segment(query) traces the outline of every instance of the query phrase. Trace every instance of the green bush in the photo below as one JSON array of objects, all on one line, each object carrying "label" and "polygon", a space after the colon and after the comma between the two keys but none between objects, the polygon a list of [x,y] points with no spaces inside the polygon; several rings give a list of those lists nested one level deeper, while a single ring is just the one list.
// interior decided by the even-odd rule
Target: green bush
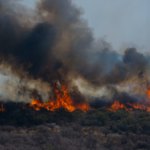
[{"label": "green bush", "polygon": [[86,114],[82,111],[83,110],[77,109],[76,110],[72,112],[72,117],[73,115],[74,119],[76,119],[83,116],[84,115]]},{"label": "green bush", "polygon": [[43,123],[48,121],[48,117],[46,115],[42,114],[38,115],[34,118],[34,121],[38,124]]},{"label": "green bush", "polygon": [[114,114],[114,112],[109,110],[108,108],[104,107],[98,109],[99,111],[104,113],[109,116],[112,116],[110,115]]},{"label": "green bush", "polygon": [[118,121],[116,120],[121,120],[128,117],[130,115],[128,111],[122,110],[117,110],[112,116],[112,120]]},{"label": "green bush", "polygon": [[99,112],[98,119],[98,120],[102,122],[103,126],[104,125],[106,120],[108,120],[108,117],[105,113],[101,112],[100,114]]}]

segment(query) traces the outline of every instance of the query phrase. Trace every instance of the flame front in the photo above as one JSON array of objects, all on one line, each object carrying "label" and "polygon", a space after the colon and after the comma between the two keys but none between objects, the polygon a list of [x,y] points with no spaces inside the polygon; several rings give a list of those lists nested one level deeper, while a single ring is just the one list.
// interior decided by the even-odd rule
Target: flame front
[{"label": "flame front", "polygon": [[130,108],[128,109],[124,104],[120,104],[119,101],[115,100],[114,104],[112,104],[110,108],[108,109],[112,111],[121,110],[132,110],[132,108]]},{"label": "flame front", "polygon": [[[80,109],[85,112],[90,109],[92,109],[88,103],[83,103],[74,105],[72,100],[70,96],[71,95],[67,93],[67,86],[65,85],[63,85],[60,93],[54,86],[54,92],[56,96],[56,99],[54,100],[49,100],[51,101],[42,103],[41,101],[37,100],[34,99],[30,104],[29,107],[31,107],[38,111],[42,110],[40,109],[43,108],[44,108],[50,111],[54,111],[59,108],[62,107],[71,112],[77,109]],[[121,103],[120,101],[116,100],[114,102],[108,109],[112,111],[120,110],[124,110],[129,111],[138,109],[140,110],[144,110],[148,112],[150,112],[150,88],[148,85],[147,89],[147,93],[148,101],[146,104],[141,104],[137,102],[138,103]],[[0,108],[0,111],[4,110],[3,105],[1,110]]]},{"label": "flame front", "polygon": [[55,100],[51,100],[48,102],[46,102],[42,103],[41,101],[37,100],[35,100],[35,99],[31,102],[29,107],[31,107],[38,111],[42,108],[44,108],[50,111],[54,111],[59,108],[63,107],[64,108],[70,112],[75,111],[73,110],[79,109],[84,110],[82,111],[87,112],[85,111],[91,109],[89,105],[90,104],[85,103],[81,103],[81,104],[74,105],[72,100],[70,96],[71,95],[67,93],[67,89],[66,85],[63,85],[61,90],[62,92],[62,93],[54,87],[54,92],[56,96],[56,99]]},{"label": "flame front", "polygon": [[136,109],[144,110],[148,112],[150,112],[150,88],[148,85],[147,90],[147,94],[148,100],[149,100],[147,104],[143,105],[145,104],[135,103],[130,103],[120,104],[120,102],[116,100],[114,102],[110,107],[109,110],[113,111],[120,110],[128,110],[126,111]]}]

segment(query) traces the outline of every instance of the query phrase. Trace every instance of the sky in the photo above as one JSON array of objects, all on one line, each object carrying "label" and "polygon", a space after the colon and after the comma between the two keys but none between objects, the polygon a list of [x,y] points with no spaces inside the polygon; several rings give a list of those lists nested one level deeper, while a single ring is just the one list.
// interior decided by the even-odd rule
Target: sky
[{"label": "sky", "polygon": [[[150,53],[150,4],[150,0],[73,0],[73,3],[79,7],[84,11],[84,13],[82,17],[87,20],[89,27],[90,27],[94,30],[93,31],[95,38],[103,38],[112,45],[113,49],[117,51],[123,52],[124,49],[128,47],[136,47],[138,51]],[[35,4],[38,0],[22,0],[22,2],[26,5],[31,8],[34,8]]]},{"label": "sky", "polygon": [[150,1],[148,0],[109,0],[109,4],[107,0],[97,0],[93,1],[89,0],[75,0],[76,4],[79,6],[83,7],[85,12],[84,17],[84,18],[88,20],[89,26],[93,28],[94,30],[94,35],[97,37],[105,37],[112,45],[116,50],[119,50],[125,47],[131,46],[135,46],[138,50],[145,51],[149,51],[150,45]]}]

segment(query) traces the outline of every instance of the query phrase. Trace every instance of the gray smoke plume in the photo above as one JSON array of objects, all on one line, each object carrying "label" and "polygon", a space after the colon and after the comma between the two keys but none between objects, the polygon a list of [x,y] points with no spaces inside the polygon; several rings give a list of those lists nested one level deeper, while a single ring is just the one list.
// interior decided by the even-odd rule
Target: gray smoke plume
[{"label": "gray smoke plume", "polygon": [[[133,83],[135,85],[134,92],[138,94],[142,94],[140,88],[142,83],[149,80],[150,66],[149,58],[137,52],[135,48],[129,48],[125,50],[124,54],[120,54],[114,51],[110,44],[103,39],[95,40],[92,31],[88,26],[86,21],[81,17],[82,13],[82,10],[76,7],[71,0],[41,0],[37,3],[36,10],[32,11],[19,4],[14,0],[0,0],[0,57],[1,73],[14,76],[19,82],[13,86],[15,84],[8,84],[14,87],[18,91],[17,95],[22,95],[26,93],[25,95],[33,95],[29,93],[37,91],[37,95],[46,95],[46,99],[52,95],[52,83],[57,83],[61,84],[63,82],[67,83],[69,92],[73,93],[73,97],[79,97],[79,99],[83,99],[79,90],[80,88],[75,87],[75,80],[82,80],[83,84],[86,83],[95,90],[105,87],[111,89],[117,88],[116,86],[129,84]],[[143,90],[145,94],[146,86],[143,86]],[[114,90],[108,90],[113,93]],[[4,91],[8,91],[6,87]],[[28,83],[33,83],[32,86]]]}]

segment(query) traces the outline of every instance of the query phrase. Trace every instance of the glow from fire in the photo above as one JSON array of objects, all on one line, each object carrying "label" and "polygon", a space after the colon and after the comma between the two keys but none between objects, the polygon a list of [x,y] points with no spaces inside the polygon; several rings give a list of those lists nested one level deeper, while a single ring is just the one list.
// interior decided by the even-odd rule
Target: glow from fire
[{"label": "glow from fire", "polygon": [[1,106],[0,111],[4,112],[5,110],[3,106],[3,104],[1,104]]},{"label": "glow from fire", "polygon": [[[50,100],[49,102],[42,102],[39,100],[33,99],[33,101],[28,105],[30,106],[25,105],[21,108],[26,109],[28,107],[32,107],[34,110],[39,111],[43,108],[49,111],[54,111],[62,107],[69,111],[70,112],[72,112],[77,109],[80,109],[85,112],[88,110],[92,109],[88,103],[82,103],[74,104],[72,99],[71,98],[70,94],[68,94],[67,89],[67,87],[65,83],[62,87],[61,91],[59,91],[54,85],[54,93],[56,97],[54,100]],[[138,103],[122,103],[118,100],[115,100],[114,102],[108,109],[112,111],[120,110],[124,110],[128,111],[137,110],[135,109],[143,110],[149,112],[150,112],[150,88],[148,85],[147,90],[147,94],[148,102],[145,104],[141,104],[137,102]],[[0,111],[5,111],[5,110],[2,103],[1,106]]]},{"label": "glow from fire", "polygon": [[130,108],[128,109],[124,104],[120,104],[120,102],[116,100],[115,100],[114,104],[112,104],[110,108],[108,109],[112,111],[121,110],[132,110],[132,108]]},{"label": "glow from fire", "polygon": [[147,95],[149,99],[149,104],[150,102],[150,87],[148,85],[147,90]]},{"label": "glow from fire", "polygon": [[89,105],[90,104],[85,103],[77,104],[73,104],[73,100],[71,98],[70,94],[67,93],[67,86],[64,84],[62,87],[61,92],[55,88],[55,85],[54,88],[54,92],[56,96],[56,99],[55,100],[51,100],[48,102],[42,102],[44,103],[40,102],[42,101],[36,100],[35,99],[31,102],[29,107],[31,107],[38,111],[40,111],[42,107],[43,108],[44,108],[50,111],[54,111],[59,108],[63,107],[64,108],[70,112],[75,111],[73,110],[79,109],[84,110],[82,111],[87,112],[85,111],[91,109]]},{"label": "glow from fire", "polygon": [[126,111],[136,109],[144,110],[148,112],[150,112],[150,87],[147,87],[147,94],[148,100],[149,100],[147,104],[143,105],[145,104],[135,103],[131,103],[121,104],[119,101],[115,100],[113,104],[110,106],[109,110],[113,111],[120,110],[128,110]]}]

